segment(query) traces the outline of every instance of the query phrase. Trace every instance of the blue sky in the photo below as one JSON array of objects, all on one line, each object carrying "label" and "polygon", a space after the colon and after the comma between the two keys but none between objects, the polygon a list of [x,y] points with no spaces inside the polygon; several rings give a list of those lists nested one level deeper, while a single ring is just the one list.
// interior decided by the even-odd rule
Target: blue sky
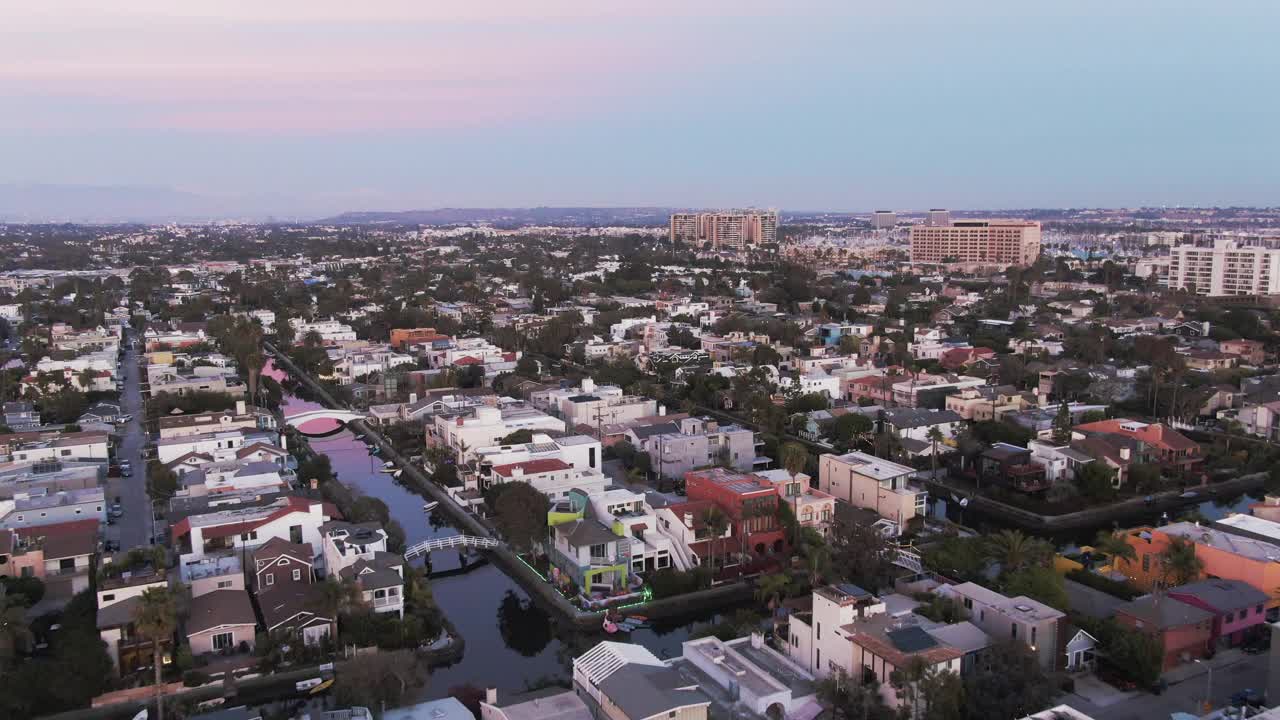
[{"label": "blue sky", "polygon": [[1273,36],[1280,13],[1275,2],[1065,2],[758,2],[754,0],[445,3],[391,0],[375,3],[227,0],[203,9],[159,0],[30,3],[6,10],[0,42],[0,183],[164,186],[224,199],[230,206],[304,213],[455,206],[603,205],[772,206],[792,209],[953,208],[1165,204],[1274,204],[1280,196],[1280,59]]}]

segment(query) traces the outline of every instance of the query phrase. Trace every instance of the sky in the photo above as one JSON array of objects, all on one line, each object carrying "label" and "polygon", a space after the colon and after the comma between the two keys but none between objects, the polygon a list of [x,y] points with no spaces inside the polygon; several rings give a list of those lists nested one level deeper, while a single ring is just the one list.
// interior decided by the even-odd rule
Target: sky
[{"label": "sky", "polygon": [[319,215],[351,210],[558,205],[754,206],[804,210],[1264,204],[1280,203],[1280,56],[1274,41],[1280,7],[1274,0],[1069,0],[918,0],[592,0],[221,0],[205,3],[158,0],[0,2],[0,186],[107,186],[176,191],[214,200],[229,212]]}]

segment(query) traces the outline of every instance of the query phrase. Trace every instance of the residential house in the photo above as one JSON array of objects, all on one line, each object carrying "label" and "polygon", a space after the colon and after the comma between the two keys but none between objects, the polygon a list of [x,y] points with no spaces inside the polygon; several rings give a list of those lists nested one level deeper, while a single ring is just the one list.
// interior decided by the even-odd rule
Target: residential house
[{"label": "residential house", "polygon": [[754,475],[772,484],[777,492],[781,501],[791,506],[793,516],[801,527],[811,528],[826,538],[834,524],[836,498],[828,493],[810,487],[810,476],[804,473],[799,473],[793,477],[784,469],[756,471]]},{"label": "residential house", "polygon": [[549,556],[552,565],[565,577],[586,593],[597,591],[611,592],[626,587],[631,563],[630,553],[632,544],[630,540],[619,535],[595,517],[591,504],[574,503],[572,498],[553,507],[548,518],[551,546]]},{"label": "residential house", "polygon": [[193,655],[220,653],[229,653],[252,650],[255,644],[257,619],[248,593],[242,590],[220,590],[192,598],[185,624],[185,634]]},{"label": "residential house", "polygon": [[688,417],[679,421],[676,432],[670,432],[668,426],[660,425],[631,429],[626,435],[636,448],[650,455],[651,467],[661,477],[681,477],[694,468],[710,466],[723,461],[737,471],[746,472],[767,467],[771,460],[757,455],[757,449],[764,441],[757,441],[753,431],[738,425],[722,425],[709,418]]},{"label": "residential house", "polygon": [[704,557],[709,559],[713,567],[736,564],[736,554],[730,554],[732,529],[727,523],[722,533],[717,535],[707,521],[710,514],[721,512],[715,503],[706,500],[676,503],[655,509],[659,531],[673,540],[676,555],[687,555],[686,561],[689,567],[701,565]]},{"label": "residential house", "polygon": [[47,597],[66,600],[90,587],[90,576],[93,558],[97,551],[100,525],[98,519],[82,519],[71,521],[17,528],[16,533],[17,548],[32,555],[31,560],[35,561],[34,552],[38,547],[43,564],[43,570],[31,574],[43,579]]},{"label": "residential house", "polygon": [[987,386],[966,388],[958,392],[947,396],[945,400],[945,408],[959,415],[961,419],[977,422],[1002,419],[1005,415],[1028,409],[1032,403],[1021,393],[1011,385],[993,387]]},{"label": "residential house", "polygon": [[628,643],[602,642],[573,661],[573,673],[575,689],[590,698],[608,720],[707,720],[711,697],[677,670],[660,660],[643,646]]},{"label": "residential house", "polygon": [[1210,579],[1170,588],[1167,592],[1168,598],[1192,605],[1213,614],[1209,647],[1225,647],[1238,646],[1248,639],[1263,633],[1266,620],[1266,605],[1270,598],[1266,593],[1240,580]]},{"label": "residential house", "polygon": [[1147,423],[1135,420],[1121,418],[1076,425],[1072,432],[1081,436],[1098,433],[1110,433],[1133,438],[1143,442],[1154,459],[1168,470],[1183,473],[1196,469],[1203,461],[1201,446],[1172,428],[1160,423]]},{"label": "residential house", "polygon": [[925,516],[928,494],[924,488],[911,482],[912,468],[857,451],[841,455],[823,454],[819,457],[819,489],[856,507],[873,510],[882,517],[892,521],[901,529],[916,516]]},{"label": "residential house", "polygon": [[1018,491],[1030,493],[1044,491],[1050,486],[1045,467],[1032,459],[1033,455],[1030,449],[1002,442],[997,442],[982,452],[979,461],[979,472],[983,477],[983,482],[1003,484]]},{"label": "residential house", "polygon": [[336,508],[322,501],[298,496],[285,496],[264,504],[215,510],[193,514],[179,520],[171,526],[172,541],[179,554],[179,568],[213,555],[237,554],[257,547],[276,537],[311,546],[313,555],[321,554],[323,545],[321,527],[337,514]]},{"label": "residential house", "polygon": [[1190,604],[1154,595],[1146,595],[1116,609],[1115,621],[1122,627],[1142,632],[1156,638],[1162,649],[1162,670],[1169,670],[1181,664],[1209,656],[1211,651],[1212,631],[1214,614]]},{"label": "residential house", "polygon": [[1253,366],[1260,366],[1266,363],[1265,347],[1261,341],[1241,339],[1227,340],[1219,342],[1218,350],[1223,354],[1236,356],[1242,364]]},{"label": "residential house", "polygon": [[32,403],[27,401],[14,401],[3,403],[4,425],[12,431],[19,432],[30,430],[40,427],[41,423],[41,417],[39,411],[35,409]]},{"label": "residential house", "polygon": [[1085,465],[1094,461],[1093,457],[1083,451],[1074,449],[1068,445],[1060,446],[1050,442],[1032,440],[1026,445],[1030,452],[1030,460],[1044,468],[1045,476],[1050,485],[1074,480],[1078,471]]},{"label": "residential house", "polygon": [[497,445],[499,441],[517,430],[564,432],[566,428],[564,421],[522,404],[512,404],[501,408],[484,406],[470,408],[470,415],[461,415],[454,417],[434,416],[432,430],[427,433],[427,443],[434,445],[441,445],[450,449],[455,454],[457,463],[465,463],[473,457],[475,449]]},{"label": "residential house", "polygon": [[[148,590],[162,590],[168,588],[168,577],[163,573],[149,567],[141,570],[128,571],[116,576],[103,577],[96,592],[97,627],[116,672],[120,675],[127,675],[140,668],[150,666],[153,660],[153,650],[150,640],[142,637],[138,632],[134,621],[140,602],[141,595]],[[162,655],[167,656],[172,652],[172,640],[164,640],[162,644]]]},{"label": "residential house", "polygon": [[24,492],[16,492],[11,500],[0,500],[0,528],[25,529],[88,520],[98,523],[105,523],[106,517],[104,492],[101,487],[61,491],[28,495]]},{"label": "residential house", "polygon": [[363,557],[336,573],[342,580],[354,582],[361,592],[363,603],[377,613],[395,613],[397,617],[404,618],[404,596],[403,557],[390,552],[376,552],[370,557]]},{"label": "residential house", "polygon": [[[632,573],[641,573],[673,567],[680,570],[686,570],[696,566],[696,560],[685,544],[663,530],[658,514],[649,504],[644,493],[622,488],[612,488],[587,495],[581,492],[573,493],[568,509],[572,512],[574,508],[585,509],[584,502],[591,505],[593,517],[617,535],[630,540],[629,554]],[[560,502],[553,512],[563,512],[565,509]]]},{"label": "residential house", "polygon": [[1124,539],[1135,549],[1135,558],[1131,560],[1120,557],[1113,558],[1113,567],[1124,574],[1134,586],[1144,590],[1151,590],[1166,586],[1165,572],[1161,562],[1162,553],[1170,546],[1172,538],[1178,537],[1194,544],[1196,556],[1203,562],[1203,576],[1212,579],[1240,580],[1268,594],[1267,608],[1280,607],[1280,545],[1191,522],[1179,522],[1156,528],[1147,526],[1134,528],[1125,532]]},{"label": "residential house", "polygon": [[942,585],[937,594],[958,600],[969,614],[969,621],[997,640],[1006,640],[1024,645],[1036,657],[1041,668],[1047,671],[1055,670],[1059,666],[1067,624],[1066,614],[1027,596],[1008,597],[972,582],[956,585]]},{"label": "residential house", "polygon": [[913,457],[930,456],[935,450],[935,445],[930,439],[930,435],[935,428],[943,437],[936,445],[936,452],[945,453],[953,450],[947,441],[952,441],[963,419],[959,414],[952,411],[927,408],[893,408],[882,411],[884,429],[897,438],[907,453]]},{"label": "residential house", "polygon": [[732,529],[734,551],[758,559],[778,555],[784,551],[787,545],[785,529],[780,526],[777,519],[778,493],[772,483],[756,476],[715,467],[705,470],[692,471],[685,474],[687,498],[692,501],[705,500],[716,504],[729,518]]},{"label": "residential house", "polygon": [[881,695],[893,709],[903,704],[892,682],[896,671],[918,663],[930,670],[960,673],[965,651],[949,645],[930,634],[928,629],[937,625],[909,611],[916,604],[908,598],[881,599],[854,585],[845,584],[814,589],[811,612],[792,613],[788,625],[788,656],[816,678],[838,677],[875,679]]},{"label": "residential house", "polygon": [[480,720],[594,720],[595,716],[580,697],[573,690],[556,687],[549,687],[537,690],[513,693],[495,688],[488,688],[484,700],[480,702]]},{"label": "residential house", "polygon": [[312,549],[307,545],[292,542],[280,537],[274,537],[253,550],[252,554],[253,564],[253,589],[257,594],[283,589],[294,591],[308,587],[312,584],[314,575],[314,561]]}]

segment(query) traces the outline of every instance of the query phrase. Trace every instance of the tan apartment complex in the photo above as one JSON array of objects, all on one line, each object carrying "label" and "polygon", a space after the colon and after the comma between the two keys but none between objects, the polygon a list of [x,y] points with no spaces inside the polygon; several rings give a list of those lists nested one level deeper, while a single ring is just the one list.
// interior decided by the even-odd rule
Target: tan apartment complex
[{"label": "tan apartment complex", "polygon": [[914,517],[925,515],[928,495],[924,488],[911,482],[912,468],[861,452],[851,452],[842,455],[822,454],[819,459],[819,485],[818,489],[856,507],[872,510],[882,517],[893,521],[901,528]]},{"label": "tan apartment complex", "polygon": [[756,209],[690,213],[675,213],[670,216],[669,236],[672,242],[699,245],[710,245],[713,249],[739,251],[751,246],[775,243],[777,239],[778,211]]},{"label": "tan apartment complex", "polygon": [[1002,265],[1031,265],[1040,253],[1041,229],[1039,222],[1020,220],[957,220],[946,226],[916,225],[911,228],[911,259],[913,263],[935,263],[948,262]]}]

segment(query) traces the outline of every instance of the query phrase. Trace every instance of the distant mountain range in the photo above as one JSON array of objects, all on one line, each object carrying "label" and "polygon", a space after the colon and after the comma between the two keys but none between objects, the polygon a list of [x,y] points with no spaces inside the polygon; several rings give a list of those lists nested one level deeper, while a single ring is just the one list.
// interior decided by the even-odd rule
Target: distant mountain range
[{"label": "distant mountain range", "polygon": [[444,208],[431,210],[348,212],[318,222],[338,224],[367,224],[376,223],[438,225],[485,223],[500,227],[517,227],[529,225],[590,227],[597,226],[658,226],[667,224],[672,208],[650,207],[616,207],[602,208],[580,207],[537,207],[533,208]]},{"label": "distant mountain range", "polygon": [[105,186],[42,184],[0,184],[0,222],[35,223],[61,222],[110,224],[119,223],[200,222],[226,220],[260,221],[274,218],[284,221],[309,220],[321,215],[323,211],[289,210],[300,206],[296,200],[282,195],[258,195],[243,197],[215,197],[158,186]]}]

